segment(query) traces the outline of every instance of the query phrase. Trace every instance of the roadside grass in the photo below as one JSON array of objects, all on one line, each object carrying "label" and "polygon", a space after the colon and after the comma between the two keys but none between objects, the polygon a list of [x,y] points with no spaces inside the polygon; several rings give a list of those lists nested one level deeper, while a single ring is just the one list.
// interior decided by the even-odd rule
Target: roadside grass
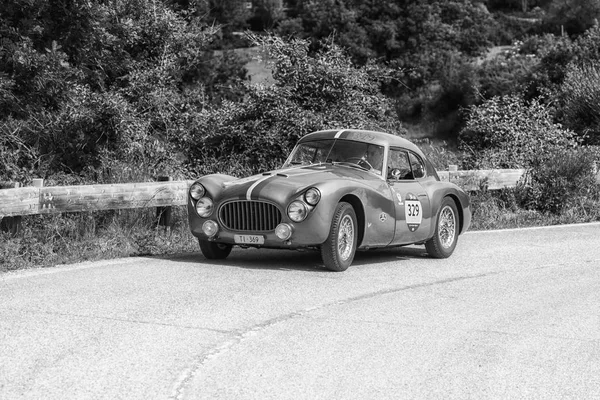
[{"label": "roadside grass", "polygon": [[471,193],[471,208],[473,217],[470,231],[506,229],[581,223],[600,221],[600,201],[587,201],[568,205],[558,214],[528,209],[519,206],[515,198],[515,189],[505,189],[496,191],[480,191]]},{"label": "roadside grass", "polygon": [[173,225],[168,228],[159,226],[155,209],[141,209],[75,213],[51,215],[39,215],[23,217],[21,232],[14,237],[7,233],[0,233],[0,272],[37,267],[47,267],[84,261],[139,256],[173,254],[197,251],[198,247],[196,239],[189,232],[186,207],[173,207]]}]

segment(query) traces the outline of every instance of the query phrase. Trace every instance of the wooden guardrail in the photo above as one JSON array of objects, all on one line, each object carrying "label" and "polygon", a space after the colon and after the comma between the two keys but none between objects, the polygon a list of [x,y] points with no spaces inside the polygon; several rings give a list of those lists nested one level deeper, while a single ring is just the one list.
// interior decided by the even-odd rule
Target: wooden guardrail
[{"label": "wooden guardrail", "polygon": [[[0,190],[0,218],[39,214],[137,208],[178,206],[186,204],[187,189],[193,181],[166,181],[137,183],[43,187],[41,180],[34,180],[34,187],[12,188]],[[484,187],[489,190],[494,190],[515,186],[524,173],[525,169],[504,169],[469,171],[458,171],[455,166],[450,166],[449,171],[438,171],[440,179],[457,183],[466,190],[476,191]],[[600,173],[598,179],[600,183]]]},{"label": "wooden guardrail", "polygon": [[458,171],[456,166],[450,165],[448,171],[437,171],[439,176],[442,181],[450,181],[458,184],[464,189],[470,191],[477,191],[484,187],[489,190],[497,190],[505,188],[515,187],[521,178],[525,173],[527,169],[504,169],[482,170],[470,170]]},{"label": "wooden guardrail", "polygon": [[[11,188],[0,190],[0,218],[4,217],[72,212],[136,208],[177,206],[186,204],[187,189],[193,181],[166,181],[137,183],[43,187],[40,180],[34,180],[34,187]],[[525,170],[456,171],[451,165],[450,171],[439,171],[440,179],[448,181],[461,181],[466,190],[480,190],[480,181],[485,180],[489,190],[515,186]]]},{"label": "wooden guardrail", "polygon": [[192,181],[166,181],[164,182],[132,183],[116,184],[67,186],[41,187],[26,187],[0,190],[0,217],[87,211],[170,206],[185,205],[187,190]]}]

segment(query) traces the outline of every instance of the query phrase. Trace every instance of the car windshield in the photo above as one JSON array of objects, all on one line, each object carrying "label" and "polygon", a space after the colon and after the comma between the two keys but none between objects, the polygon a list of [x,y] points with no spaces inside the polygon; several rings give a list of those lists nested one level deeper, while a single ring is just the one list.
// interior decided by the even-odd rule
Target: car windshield
[{"label": "car windshield", "polygon": [[297,165],[309,165],[323,163],[339,163],[346,164],[368,170],[380,174],[382,169],[384,148],[381,146],[357,141],[338,139],[326,139],[320,140],[304,142],[298,145],[290,155],[283,167],[287,167]]}]

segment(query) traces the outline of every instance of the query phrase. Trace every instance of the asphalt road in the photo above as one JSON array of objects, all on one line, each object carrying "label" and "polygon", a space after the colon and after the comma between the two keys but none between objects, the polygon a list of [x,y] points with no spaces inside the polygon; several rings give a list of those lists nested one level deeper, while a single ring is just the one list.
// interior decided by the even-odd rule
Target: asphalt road
[{"label": "asphalt road", "polygon": [[360,252],[348,272],[336,273],[323,270],[318,253],[236,249],[226,261],[208,262],[199,254],[165,258],[130,258],[0,275],[0,399],[438,399],[600,399],[600,223],[549,228],[468,233],[460,237],[456,253],[448,260],[429,259],[421,248]]}]

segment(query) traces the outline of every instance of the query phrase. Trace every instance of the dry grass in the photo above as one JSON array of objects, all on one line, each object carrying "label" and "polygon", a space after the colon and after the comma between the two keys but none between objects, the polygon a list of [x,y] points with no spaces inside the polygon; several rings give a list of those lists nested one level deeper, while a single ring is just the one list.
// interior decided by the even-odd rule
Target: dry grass
[{"label": "dry grass", "polygon": [[127,210],[77,213],[58,215],[39,215],[24,217],[20,234],[14,237],[5,233],[0,235],[0,271],[4,271],[40,267],[45,267],[76,262],[134,256],[172,254],[198,251],[197,240],[190,234],[185,207],[173,207],[173,225],[168,228],[158,226],[154,209]]}]

